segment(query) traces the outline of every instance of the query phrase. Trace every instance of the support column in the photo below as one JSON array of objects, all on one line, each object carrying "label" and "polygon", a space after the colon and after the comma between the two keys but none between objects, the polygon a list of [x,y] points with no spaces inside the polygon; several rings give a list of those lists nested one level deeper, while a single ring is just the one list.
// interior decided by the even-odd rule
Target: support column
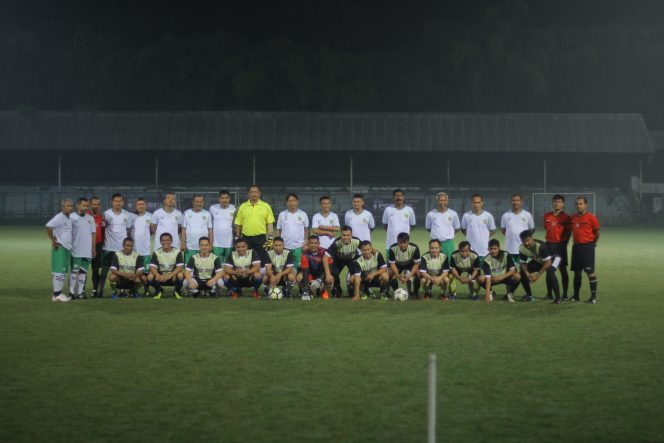
[{"label": "support column", "polygon": [[155,191],[158,191],[159,189],[159,157],[157,156],[155,156],[155,180],[154,185]]},{"label": "support column", "polygon": [[252,184],[256,184],[256,158],[255,154],[252,154]]},{"label": "support column", "polygon": [[353,192],[353,178],[354,160],[352,154],[350,157],[349,169],[350,168],[350,193],[352,196]]}]

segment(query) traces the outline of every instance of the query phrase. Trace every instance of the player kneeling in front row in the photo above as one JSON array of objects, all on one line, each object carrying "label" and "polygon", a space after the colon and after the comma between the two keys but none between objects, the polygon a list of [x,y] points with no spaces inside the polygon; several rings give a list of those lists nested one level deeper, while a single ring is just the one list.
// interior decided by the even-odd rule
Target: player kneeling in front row
[{"label": "player kneeling in front row", "polygon": [[184,265],[183,254],[179,249],[172,246],[173,238],[170,233],[164,232],[159,237],[161,248],[157,249],[152,255],[150,266],[150,273],[148,276],[148,283],[155,288],[154,300],[162,298],[162,286],[173,286],[175,298],[182,299],[181,289],[183,284],[183,269]]},{"label": "player kneeling in front row", "polygon": [[303,251],[301,259],[300,270],[296,278],[300,288],[300,292],[302,300],[311,300],[311,293],[315,295],[319,290],[321,298],[325,299],[329,299],[329,291],[331,290],[333,281],[325,278],[325,273],[323,265],[324,260],[328,262],[328,266],[334,260],[325,254],[326,250],[320,247],[319,238],[316,234],[308,237],[307,246],[307,250]]},{"label": "player kneeling in front row", "polygon": [[224,273],[225,277],[224,282],[229,291],[229,296],[235,300],[240,294],[243,287],[253,287],[252,296],[256,299],[260,298],[258,290],[262,282],[262,276],[260,272],[261,260],[257,251],[248,248],[247,240],[240,238],[235,241],[235,251],[229,254],[226,262],[224,265]]},{"label": "player kneeling in front row", "polygon": [[486,302],[492,301],[494,295],[492,287],[503,284],[507,286],[506,300],[510,302],[515,302],[513,294],[520,282],[520,277],[516,270],[514,262],[512,258],[508,252],[500,249],[500,244],[497,239],[493,239],[488,242],[489,248],[489,254],[483,260],[483,273],[478,276],[480,284],[484,286],[486,290]]},{"label": "player kneeling in front row", "polygon": [[120,296],[131,296],[134,298],[140,298],[138,288],[145,283],[147,279],[144,272],[144,264],[143,257],[137,252],[133,250],[134,242],[132,238],[128,237],[122,241],[122,250],[114,253],[111,259],[109,282],[112,290],[112,298],[116,299]]},{"label": "player kneeling in front row", "polygon": [[184,288],[195,298],[199,296],[217,296],[217,290],[223,288],[223,268],[220,259],[215,254],[211,253],[211,245],[209,237],[201,237],[198,242],[198,252],[191,256],[185,268],[184,273],[185,278],[183,284]]},{"label": "player kneeling in front row", "polygon": [[292,252],[286,249],[283,238],[278,236],[273,239],[273,249],[267,252],[267,261],[265,264],[265,275],[263,278],[263,283],[265,286],[265,292],[268,297],[272,289],[281,286],[283,287],[283,296],[289,298],[295,285],[296,279],[294,271],[294,257]]},{"label": "player kneeling in front row", "polygon": [[527,292],[522,301],[534,301],[531,288],[531,283],[535,283],[542,274],[546,274],[546,278],[547,288],[551,288],[555,295],[554,304],[561,304],[560,290],[556,276],[556,272],[561,261],[561,258],[551,252],[546,244],[540,240],[534,239],[530,230],[526,230],[520,233],[520,238],[522,242],[519,248],[522,285]]},{"label": "player kneeling in front row", "polygon": [[390,283],[394,291],[400,283],[405,283],[408,290],[409,298],[415,299],[419,299],[420,280],[419,265],[420,267],[421,257],[419,247],[409,241],[409,234],[405,232],[400,232],[397,237],[397,243],[391,245],[388,251],[388,255]]},{"label": "player kneeling in front row", "polygon": [[446,297],[446,291],[448,290],[450,281],[448,277],[449,267],[447,256],[441,252],[441,245],[440,241],[436,239],[432,239],[429,243],[429,251],[422,256],[419,269],[420,275],[424,289],[424,300],[430,299],[432,295],[432,290],[434,286],[439,286],[443,293],[438,297],[442,300],[455,300],[456,296],[452,294]]},{"label": "player kneeling in front row", "polygon": [[360,249],[361,255],[354,260],[350,269],[352,276],[350,280],[350,284],[353,289],[354,293],[352,300],[367,299],[371,287],[379,287],[382,299],[387,299],[389,284],[389,276],[387,266],[381,253],[375,250],[370,241],[366,240],[360,243]]},{"label": "player kneeling in front row", "polygon": [[470,298],[475,301],[479,300],[478,293],[481,285],[476,284],[480,270],[480,259],[477,253],[471,249],[469,241],[461,241],[457,250],[453,252],[449,258],[450,280],[450,288],[452,292],[449,299],[456,298],[455,285],[452,284],[455,279],[462,284],[467,284],[470,291]]},{"label": "player kneeling in front row", "polygon": [[[352,235],[352,228],[344,225],[341,229],[341,236],[332,243],[326,250],[325,255],[332,259],[332,264],[327,260],[323,261],[326,283],[334,285],[333,293],[335,297],[343,297],[340,280],[340,275],[344,268],[348,267],[349,273],[349,279],[351,275],[350,268],[352,263],[358,256],[360,240]],[[349,288],[348,295],[351,296],[352,289]]]}]

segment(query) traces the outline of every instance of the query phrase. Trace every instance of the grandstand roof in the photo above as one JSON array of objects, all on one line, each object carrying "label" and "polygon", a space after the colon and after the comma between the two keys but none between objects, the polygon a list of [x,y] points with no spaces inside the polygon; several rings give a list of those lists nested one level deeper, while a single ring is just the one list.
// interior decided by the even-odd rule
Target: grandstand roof
[{"label": "grandstand roof", "polygon": [[0,111],[0,150],[149,150],[302,151],[389,151],[438,152],[647,153],[653,152],[653,144],[641,114],[461,114],[439,113],[329,113],[307,112],[44,112]]}]

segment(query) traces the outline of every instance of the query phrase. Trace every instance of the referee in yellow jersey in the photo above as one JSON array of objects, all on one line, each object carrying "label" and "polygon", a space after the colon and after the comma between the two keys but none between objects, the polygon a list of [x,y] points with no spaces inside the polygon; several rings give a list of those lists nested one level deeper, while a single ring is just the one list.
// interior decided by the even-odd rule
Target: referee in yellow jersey
[{"label": "referee in yellow jersey", "polygon": [[273,212],[269,204],[261,200],[261,192],[259,186],[255,185],[250,185],[248,193],[248,200],[241,204],[237,210],[234,222],[235,226],[235,234],[236,238],[241,237],[247,241],[249,249],[256,250],[259,254],[262,262],[265,263],[267,254],[264,247],[267,242],[271,243],[273,236],[273,224],[275,221]]}]

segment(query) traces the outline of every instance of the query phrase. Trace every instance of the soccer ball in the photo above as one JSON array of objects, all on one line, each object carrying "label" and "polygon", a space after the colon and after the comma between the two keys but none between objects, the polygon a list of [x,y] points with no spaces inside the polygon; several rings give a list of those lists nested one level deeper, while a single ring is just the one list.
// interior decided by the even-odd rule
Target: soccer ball
[{"label": "soccer ball", "polygon": [[275,300],[279,300],[283,298],[283,292],[279,287],[275,287],[270,289],[269,294],[270,299]]},{"label": "soccer ball", "polygon": [[316,279],[312,281],[311,281],[309,285],[312,291],[315,291],[319,289],[323,286],[323,283],[321,279]]},{"label": "soccer ball", "polygon": [[394,293],[394,299],[398,301],[405,301],[409,299],[408,291],[402,288],[398,288]]}]

